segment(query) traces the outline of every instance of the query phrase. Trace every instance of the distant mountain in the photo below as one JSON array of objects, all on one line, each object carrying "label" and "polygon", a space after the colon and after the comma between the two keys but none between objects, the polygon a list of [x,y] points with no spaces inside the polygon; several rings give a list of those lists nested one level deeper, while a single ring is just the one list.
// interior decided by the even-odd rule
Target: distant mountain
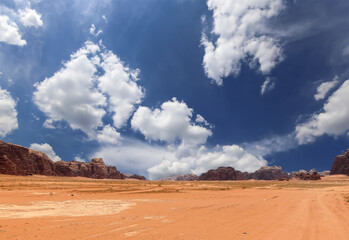
[{"label": "distant mountain", "polygon": [[217,180],[215,181],[226,180],[244,180],[244,174],[240,171],[235,170],[233,167],[220,167],[217,169],[212,169],[206,172],[207,173],[203,173],[199,176],[199,180],[205,180],[212,181]]},{"label": "distant mountain", "polygon": [[267,180],[277,180],[283,178],[289,178],[289,174],[281,170],[283,169],[279,166],[263,166],[258,170],[252,173],[246,173],[245,171],[244,175],[245,179]]},{"label": "distant mountain", "polygon": [[160,181],[194,181],[198,180],[199,177],[195,174],[182,174],[184,175],[180,175],[172,176],[160,179]]}]

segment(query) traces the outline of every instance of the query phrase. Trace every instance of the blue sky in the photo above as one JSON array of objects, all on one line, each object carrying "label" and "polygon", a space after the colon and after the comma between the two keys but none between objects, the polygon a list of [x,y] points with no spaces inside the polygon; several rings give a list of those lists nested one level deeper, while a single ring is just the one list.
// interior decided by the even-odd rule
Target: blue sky
[{"label": "blue sky", "polygon": [[3,0],[0,5],[0,136],[2,140],[44,151],[53,159],[88,161],[94,157],[102,157],[108,165],[114,165],[120,170],[144,175],[151,179],[186,173],[199,173],[221,166],[231,166],[242,171],[253,171],[264,165],[280,165],[287,171],[315,168],[319,170],[330,169],[334,157],[349,148],[349,47],[348,0],[339,0],[334,3],[322,0],[287,1],[277,0],[211,0],[207,1],[191,0],[143,0],[87,1]]}]

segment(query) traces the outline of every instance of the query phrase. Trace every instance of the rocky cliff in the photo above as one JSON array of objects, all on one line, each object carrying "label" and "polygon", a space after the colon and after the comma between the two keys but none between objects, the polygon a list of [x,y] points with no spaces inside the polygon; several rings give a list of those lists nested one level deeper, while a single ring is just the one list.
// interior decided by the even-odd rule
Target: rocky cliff
[{"label": "rocky cliff", "polygon": [[105,166],[103,159],[99,158],[93,158],[90,163],[81,162],[73,161],[68,162],[64,161],[59,161],[54,163],[55,167],[55,171],[58,176],[78,176],[91,178],[102,179],[106,178],[111,179],[123,179],[126,177],[121,173],[113,166]]},{"label": "rocky cliff", "polygon": [[263,166],[258,170],[252,173],[243,173],[245,179],[267,180],[277,180],[283,178],[287,178],[289,177],[288,173],[282,171],[282,168],[278,166],[271,166],[273,167],[267,166]]},{"label": "rocky cliff", "polygon": [[6,143],[0,140],[0,174],[19,175],[28,175],[33,174],[46,175],[51,176],[56,175],[55,170],[54,162],[45,154],[41,152],[37,151],[14,144]]},{"label": "rocky cliff", "polygon": [[128,179],[136,179],[141,180],[145,180],[147,179],[143,176],[137,175],[138,174],[134,174],[126,177]]},{"label": "rocky cliff", "polygon": [[219,167],[218,169],[214,169],[207,171],[209,172],[204,173],[199,176],[199,180],[212,180],[210,181],[218,180],[216,181],[223,180],[244,180],[244,176],[242,172],[238,171],[231,167]]},{"label": "rocky cliff", "polygon": [[171,176],[164,178],[160,179],[160,181],[194,181],[199,180],[199,177],[195,174],[182,174],[184,175],[179,175]]},{"label": "rocky cliff", "polygon": [[68,162],[64,161],[53,162],[47,155],[41,152],[17,145],[6,143],[0,140],[0,174],[19,175],[30,175],[34,174],[52,176],[68,176],[72,177],[77,176],[101,179],[105,178],[112,179],[123,179],[126,177],[113,166],[106,166],[101,158],[93,158],[90,163],[72,161]]},{"label": "rocky cliff", "polygon": [[334,160],[330,173],[331,175],[336,174],[345,174],[349,176],[349,148],[344,154],[340,155],[337,156]]},{"label": "rocky cliff", "polygon": [[321,180],[321,176],[316,172],[311,172],[313,173],[301,173],[296,175],[295,178],[302,180]]}]

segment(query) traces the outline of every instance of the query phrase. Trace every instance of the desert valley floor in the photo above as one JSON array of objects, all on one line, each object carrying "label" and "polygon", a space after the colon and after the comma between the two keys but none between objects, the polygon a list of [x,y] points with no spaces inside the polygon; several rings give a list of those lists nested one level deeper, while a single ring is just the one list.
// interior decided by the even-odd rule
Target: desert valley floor
[{"label": "desert valley floor", "polygon": [[349,177],[340,175],[328,176],[319,181],[254,181],[190,182],[170,182],[127,180],[99,180],[83,178],[32,176],[21,177],[17,176],[0,175],[0,239],[14,240],[49,239],[65,240],[122,239],[286,239],[349,239]]}]

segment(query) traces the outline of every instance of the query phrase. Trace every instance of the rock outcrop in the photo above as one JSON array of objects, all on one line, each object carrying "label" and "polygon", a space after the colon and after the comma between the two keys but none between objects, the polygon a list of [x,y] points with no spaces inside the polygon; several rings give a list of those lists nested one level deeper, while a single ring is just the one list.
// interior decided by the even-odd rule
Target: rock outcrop
[{"label": "rock outcrop", "polygon": [[185,174],[177,176],[176,181],[195,181],[199,179],[199,178],[200,177],[195,174]]},{"label": "rock outcrop", "polygon": [[90,163],[71,161],[70,162],[62,161],[54,162],[44,153],[14,144],[4,142],[0,140],[0,174],[17,175],[31,175],[35,174],[39,175],[56,176],[63,176],[74,177],[78,176],[91,178],[102,179],[106,178],[111,179],[123,179],[126,177],[113,166],[106,166],[102,158],[93,158]]},{"label": "rock outcrop", "polygon": [[177,175],[164,178],[160,179],[160,181],[194,181],[199,180],[199,176],[198,176],[195,174],[185,174],[181,175]]},{"label": "rock outcrop", "polygon": [[90,163],[81,162],[75,161],[65,162],[67,161],[59,161],[54,163],[56,172],[58,176],[69,176],[74,177],[78,176],[91,178],[102,179],[106,178],[111,179],[123,179],[126,177],[121,173],[113,166],[105,166],[103,159],[99,158],[93,158]]},{"label": "rock outcrop", "polygon": [[55,170],[54,162],[45,154],[41,152],[37,151],[14,144],[6,143],[0,140],[0,174],[17,175],[29,175],[33,174],[53,176],[56,175]]},{"label": "rock outcrop", "polygon": [[265,180],[278,180],[282,178],[289,178],[289,177],[288,173],[282,171],[282,168],[278,166],[263,166],[258,170],[252,173],[243,173],[245,179]]},{"label": "rock outcrop", "polygon": [[330,173],[331,175],[338,174],[345,174],[349,176],[349,148],[344,154],[340,155],[337,156],[334,160]]},{"label": "rock outcrop", "polygon": [[128,179],[136,179],[141,180],[145,180],[147,179],[143,176],[137,175],[138,174],[134,174],[126,177]]},{"label": "rock outcrop", "polygon": [[313,173],[301,173],[295,176],[295,178],[299,179],[300,180],[321,180],[321,176],[316,172],[311,172]]},{"label": "rock outcrop", "polygon": [[231,167],[220,167],[217,169],[212,169],[207,172],[202,174],[199,176],[199,180],[219,181],[224,180],[244,180],[244,176],[242,172],[238,171]]}]

